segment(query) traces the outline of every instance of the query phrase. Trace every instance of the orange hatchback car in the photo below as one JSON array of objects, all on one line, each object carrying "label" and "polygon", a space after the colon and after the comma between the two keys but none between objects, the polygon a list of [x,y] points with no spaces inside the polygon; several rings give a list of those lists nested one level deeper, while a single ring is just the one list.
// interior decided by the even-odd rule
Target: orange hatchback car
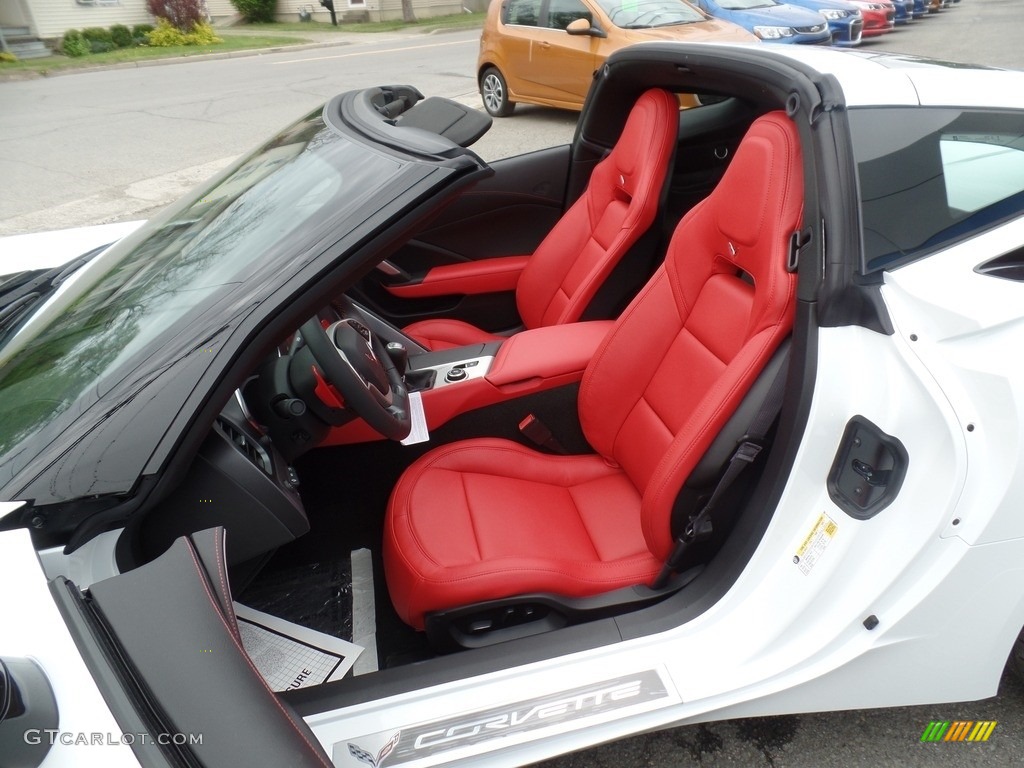
[{"label": "orange hatchback car", "polygon": [[737,25],[711,18],[682,0],[492,0],[482,32],[477,77],[485,109],[491,116],[502,117],[511,114],[517,101],[575,110],[581,109],[595,71],[613,51],[633,43],[656,40],[714,41],[721,42],[756,42],[757,38]]}]

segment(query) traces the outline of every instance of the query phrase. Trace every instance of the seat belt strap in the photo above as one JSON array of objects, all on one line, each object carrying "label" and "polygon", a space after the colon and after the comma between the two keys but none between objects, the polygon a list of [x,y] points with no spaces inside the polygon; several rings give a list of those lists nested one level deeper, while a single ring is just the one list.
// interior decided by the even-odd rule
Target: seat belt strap
[{"label": "seat belt strap", "polygon": [[784,397],[789,354],[788,350],[784,355],[780,368],[776,373],[765,398],[751,422],[746,433],[740,440],[711,496],[698,513],[690,517],[676,541],[672,551],[652,585],[652,589],[659,589],[665,586],[682,561],[683,555],[692,544],[709,538],[713,532],[712,513],[721,498],[745,469],[755,461],[765,446],[767,434],[780,411]]}]

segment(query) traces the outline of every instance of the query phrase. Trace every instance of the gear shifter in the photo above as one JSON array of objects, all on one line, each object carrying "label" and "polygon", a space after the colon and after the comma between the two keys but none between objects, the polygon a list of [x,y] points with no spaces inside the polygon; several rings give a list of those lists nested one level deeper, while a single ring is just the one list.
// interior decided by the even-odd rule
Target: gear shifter
[{"label": "gear shifter", "polygon": [[386,351],[400,376],[404,379],[408,366],[408,350],[401,342],[389,342],[386,346]]}]

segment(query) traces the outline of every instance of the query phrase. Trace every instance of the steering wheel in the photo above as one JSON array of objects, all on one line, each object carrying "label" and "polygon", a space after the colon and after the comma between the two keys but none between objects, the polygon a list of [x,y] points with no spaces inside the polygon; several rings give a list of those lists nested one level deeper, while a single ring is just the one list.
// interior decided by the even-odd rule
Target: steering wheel
[{"label": "steering wheel", "polygon": [[314,359],[321,369],[327,382],[335,386],[342,395],[347,406],[361,417],[373,428],[387,438],[394,440],[404,439],[411,432],[411,418],[408,393],[401,376],[386,352],[380,340],[357,318],[343,316],[324,319],[330,324],[325,328],[319,316],[315,316],[301,326],[300,333]]}]

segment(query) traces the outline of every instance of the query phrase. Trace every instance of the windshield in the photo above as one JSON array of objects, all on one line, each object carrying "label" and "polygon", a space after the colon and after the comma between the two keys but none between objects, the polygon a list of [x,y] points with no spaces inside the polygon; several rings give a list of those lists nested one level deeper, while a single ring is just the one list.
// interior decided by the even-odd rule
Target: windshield
[{"label": "windshield", "polygon": [[232,286],[258,271],[280,268],[287,255],[280,246],[299,228],[311,233],[357,206],[401,166],[397,161],[352,144],[325,126],[318,110],[277,137],[194,198],[181,204],[107,251],[68,281],[69,285],[0,351],[0,465],[11,459],[14,448],[84,396],[101,397],[118,379],[118,369],[136,355],[156,355],[160,340],[173,333],[175,327],[222,301]]},{"label": "windshield", "polygon": [[770,7],[780,4],[772,0],[718,0],[718,5],[722,8],[728,10],[748,10]]},{"label": "windshield", "polygon": [[674,25],[705,21],[705,17],[697,10],[681,0],[598,0],[601,8],[616,26],[627,29],[639,29]]}]

